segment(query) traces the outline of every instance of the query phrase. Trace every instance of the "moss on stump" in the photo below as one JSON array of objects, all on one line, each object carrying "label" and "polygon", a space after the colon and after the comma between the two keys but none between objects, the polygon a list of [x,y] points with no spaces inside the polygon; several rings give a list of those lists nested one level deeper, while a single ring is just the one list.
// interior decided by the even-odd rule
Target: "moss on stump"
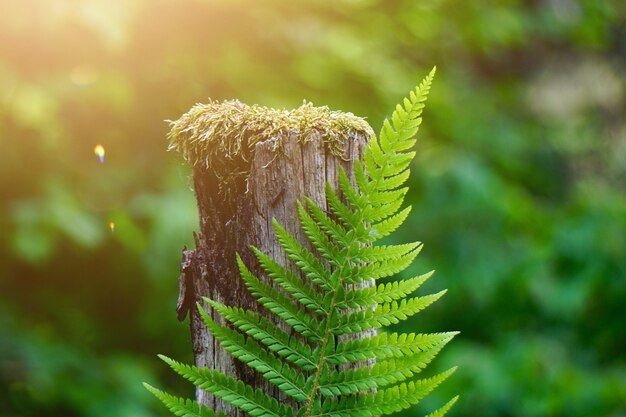
[{"label": "moss on stump", "polygon": [[345,153],[346,139],[359,134],[363,135],[368,139],[374,135],[372,128],[365,120],[350,113],[332,111],[327,107],[316,107],[307,102],[294,110],[276,109],[255,105],[247,105],[237,100],[222,101],[211,101],[207,104],[197,104],[177,120],[170,122],[171,129],[168,135],[169,149],[179,151],[188,163],[194,167],[201,167],[212,171],[225,181],[249,175],[249,163],[256,144],[260,142],[271,141],[275,152],[280,153],[283,145],[282,141],[294,135],[302,142],[307,142],[315,135],[320,135],[327,148],[332,154],[340,157]]}]

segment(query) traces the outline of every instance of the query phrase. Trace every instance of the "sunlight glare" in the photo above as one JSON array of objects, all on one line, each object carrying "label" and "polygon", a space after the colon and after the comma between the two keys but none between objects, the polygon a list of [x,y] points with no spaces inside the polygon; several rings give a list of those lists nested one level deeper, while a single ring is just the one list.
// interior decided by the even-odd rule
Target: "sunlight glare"
[{"label": "sunlight glare", "polygon": [[97,144],[94,149],[94,153],[97,157],[100,163],[103,164],[104,162],[105,155],[105,151],[104,147],[100,144]]}]

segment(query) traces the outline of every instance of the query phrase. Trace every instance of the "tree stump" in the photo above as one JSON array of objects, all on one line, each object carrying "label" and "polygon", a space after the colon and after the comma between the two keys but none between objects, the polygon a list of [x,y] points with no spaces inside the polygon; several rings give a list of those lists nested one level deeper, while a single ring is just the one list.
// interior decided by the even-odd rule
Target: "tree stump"
[{"label": "tree stump", "polygon": [[[198,205],[200,231],[195,236],[195,250],[183,250],[179,283],[180,289],[177,311],[179,319],[183,320],[189,311],[195,366],[216,369],[272,394],[278,398],[284,400],[263,378],[224,351],[205,327],[195,305],[204,296],[228,305],[250,309],[269,316],[248,292],[240,278],[234,255],[239,253],[252,272],[261,279],[269,282],[250,249],[252,244],[297,273],[277,241],[272,225],[273,218],[303,243],[308,243],[300,227],[295,203],[307,196],[322,208],[326,207],[325,182],[338,191],[338,170],[341,165],[351,177],[353,161],[362,158],[363,147],[374,132],[364,120],[347,113],[332,112],[326,107],[317,107],[307,104],[291,111],[244,105],[236,100],[195,106],[171,126],[170,148],[180,151],[193,168],[193,183]],[[199,403],[232,416],[241,416],[245,414],[198,388],[196,395]],[[225,321],[204,304],[205,309],[219,324]]]}]

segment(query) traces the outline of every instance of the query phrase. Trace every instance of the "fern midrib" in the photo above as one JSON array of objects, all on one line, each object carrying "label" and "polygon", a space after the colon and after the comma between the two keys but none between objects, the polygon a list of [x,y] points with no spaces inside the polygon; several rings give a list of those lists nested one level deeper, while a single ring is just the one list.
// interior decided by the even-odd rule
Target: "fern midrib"
[{"label": "fern midrib", "polygon": [[[336,300],[339,287],[344,284],[344,280],[340,273],[337,285],[333,289],[333,294],[327,316],[324,337],[320,351],[320,358],[309,398],[307,401],[307,406],[304,417],[311,417],[311,411],[314,402],[320,389],[319,380],[327,359],[326,350],[330,337],[335,337],[332,333],[331,318],[336,306]],[[356,232],[352,237],[346,253],[346,258],[340,269],[343,270],[347,264],[352,261],[351,254],[355,241],[358,245],[357,236]],[[385,177],[381,171],[381,174],[375,181],[373,189],[377,189],[381,180]],[[364,223],[364,210],[359,210],[359,219],[358,223]],[[388,158],[388,153],[383,153],[382,158],[386,165]],[[374,137],[372,140],[376,140]]]},{"label": "fern midrib", "polygon": [[[332,334],[331,318],[336,306],[336,300],[339,286],[343,285],[343,280],[340,275],[337,285],[333,289],[333,294],[327,316],[324,334],[324,339],[323,339],[320,351],[320,358],[315,375],[311,393],[307,401],[307,406],[304,417],[310,417],[312,406],[315,400],[320,387],[319,384],[319,380],[323,369],[327,359],[326,353],[326,348],[331,337],[335,337]],[[356,239],[354,236],[350,243],[346,259],[340,268],[342,271],[351,260],[350,253]]]}]

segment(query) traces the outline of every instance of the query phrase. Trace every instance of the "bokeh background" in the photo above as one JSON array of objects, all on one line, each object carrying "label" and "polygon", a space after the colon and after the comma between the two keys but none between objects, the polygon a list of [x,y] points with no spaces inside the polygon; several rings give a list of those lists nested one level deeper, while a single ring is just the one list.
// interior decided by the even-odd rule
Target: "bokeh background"
[{"label": "bokeh background", "polygon": [[[0,0],[0,416],[165,417],[167,411],[141,387],[142,380],[191,397],[192,387],[169,371],[155,356],[159,352],[188,362],[192,360],[187,324],[177,322],[174,309],[181,247],[191,245],[197,217],[188,169],[177,155],[166,152],[167,119],[176,119],[194,103],[229,98],[270,106],[295,107],[304,99],[366,117],[376,129],[392,108],[436,63],[438,73],[426,112],[410,186],[413,214],[396,241],[420,240],[427,244],[412,272],[438,271],[427,290],[450,289],[442,301],[402,327],[406,331],[462,331],[433,365],[434,370],[460,364],[458,374],[407,416],[423,415],[456,393],[463,395],[451,415],[462,417],[625,417],[626,405],[626,2],[619,0],[263,0]],[[106,147],[105,163],[100,164],[92,151],[97,143]]]}]

